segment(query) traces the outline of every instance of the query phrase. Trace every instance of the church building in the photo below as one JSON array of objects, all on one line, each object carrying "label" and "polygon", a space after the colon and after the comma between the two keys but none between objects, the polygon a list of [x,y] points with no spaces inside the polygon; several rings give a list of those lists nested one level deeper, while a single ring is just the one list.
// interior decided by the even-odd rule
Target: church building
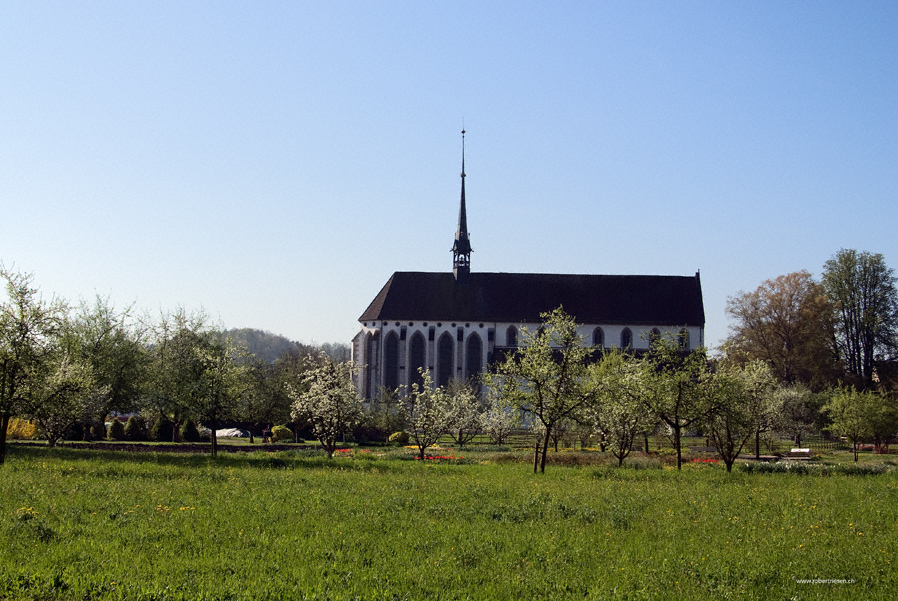
[{"label": "church building", "polygon": [[437,385],[446,385],[451,378],[468,379],[488,369],[492,361],[515,349],[521,341],[522,327],[534,332],[541,324],[541,314],[561,307],[576,319],[585,343],[601,348],[621,348],[637,352],[647,350],[652,335],[668,334],[675,336],[686,349],[703,345],[705,319],[699,273],[692,276],[535,274],[531,273],[481,273],[471,270],[471,245],[467,231],[463,134],[460,210],[453,248],[453,270],[449,272],[395,272],[360,317],[361,329],[351,343],[352,360],[357,367],[355,386],[366,401],[375,398],[379,386],[395,390],[418,380],[418,368],[429,368]]}]

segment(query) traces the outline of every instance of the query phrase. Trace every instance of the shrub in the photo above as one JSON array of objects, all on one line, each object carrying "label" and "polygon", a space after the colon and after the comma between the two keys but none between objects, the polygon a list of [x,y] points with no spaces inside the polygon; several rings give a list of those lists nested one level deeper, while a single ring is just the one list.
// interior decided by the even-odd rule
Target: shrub
[{"label": "shrub", "polygon": [[95,439],[102,440],[107,437],[107,433],[105,423],[101,422],[96,422],[90,426],[90,430],[91,436]]},{"label": "shrub", "polygon": [[121,421],[114,418],[110,424],[108,431],[108,436],[110,439],[120,441],[125,439],[125,428]]},{"label": "shrub", "polygon": [[36,436],[37,432],[36,426],[30,422],[13,417],[10,421],[7,432],[7,438],[11,440],[19,439],[22,440],[31,440]]},{"label": "shrub", "polygon": [[150,433],[150,436],[152,440],[161,442],[172,441],[174,432],[174,426],[166,417],[160,417],[154,423]]},{"label": "shrub", "polygon": [[133,441],[143,441],[147,439],[146,423],[140,416],[130,416],[124,428],[124,436],[126,440]]},{"label": "shrub", "polygon": [[288,427],[281,425],[272,427],[272,434],[271,438],[272,442],[293,442],[293,433]]},{"label": "shrub", "polygon": [[401,431],[399,432],[395,432],[389,436],[388,441],[392,443],[397,443],[401,445],[409,444],[410,437],[409,433],[405,431]]},{"label": "shrub", "polygon": [[181,440],[185,442],[199,442],[200,436],[195,423],[191,420],[187,419],[180,427],[179,432]]}]

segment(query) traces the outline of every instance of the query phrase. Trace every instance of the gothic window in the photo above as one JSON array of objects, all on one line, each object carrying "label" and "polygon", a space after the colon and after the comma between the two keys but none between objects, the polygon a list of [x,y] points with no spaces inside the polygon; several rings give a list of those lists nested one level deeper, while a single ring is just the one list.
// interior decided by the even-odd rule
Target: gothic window
[{"label": "gothic window", "polygon": [[677,340],[678,342],[678,346],[680,350],[689,350],[689,334],[687,329],[685,327],[679,331]]},{"label": "gothic window", "polygon": [[444,332],[439,339],[437,351],[437,386],[448,386],[449,380],[453,377],[454,365],[454,343],[452,335],[448,332]]},{"label": "gothic window", "polygon": [[398,372],[399,360],[399,354],[398,350],[399,342],[398,337],[395,332],[390,332],[385,339],[384,354],[384,386],[390,390],[394,390],[398,388],[399,384]]},{"label": "gothic window", "polygon": [[620,342],[620,347],[625,350],[630,348],[632,345],[632,332],[629,328],[625,328],[621,333]]},{"label": "gothic window", "polygon": [[408,375],[410,388],[413,383],[418,383],[420,387],[423,380],[418,368],[425,368],[425,342],[424,337],[420,332],[416,332],[411,338],[409,349],[409,371]]},{"label": "gothic window", "polygon": [[509,326],[506,333],[506,346],[512,347],[516,347],[518,343],[517,340],[517,336],[518,332],[515,326]]},{"label": "gothic window", "polygon": [[469,379],[475,378],[481,372],[482,362],[482,342],[480,336],[476,333],[469,336],[466,345],[465,372],[465,377]]},{"label": "gothic window", "polygon": [[604,333],[601,327],[596,327],[593,332],[592,341],[593,346],[600,348],[604,348]]},{"label": "gothic window", "polygon": [[365,397],[369,400],[374,397],[375,384],[374,377],[375,372],[374,370],[376,359],[376,344],[375,339],[369,332],[365,338]]}]

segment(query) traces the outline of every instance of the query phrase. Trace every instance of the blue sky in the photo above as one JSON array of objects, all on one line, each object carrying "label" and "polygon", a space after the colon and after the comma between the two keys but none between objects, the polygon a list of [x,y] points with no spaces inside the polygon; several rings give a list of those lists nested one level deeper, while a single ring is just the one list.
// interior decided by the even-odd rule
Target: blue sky
[{"label": "blue sky", "polygon": [[782,274],[805,269],[818,276],[823,263],[843,247],[882,253],[890,266],[898,268],[898,3],[890,2],[170,2],[7,2],[0,5],[0,254],[3,265],[32,273],[43,292],[75,300],[99,294],[146,311],[203,308],[226,327],[256,327],[306,342],[348,342],[358,329],[357,318],[395,270],[449,271],[458,206],[462,125],[467,129],[466,184],[473,271],[691,275],[701,269],[706,315],[706,342],[713,347],[727,334],[726,298]]}]

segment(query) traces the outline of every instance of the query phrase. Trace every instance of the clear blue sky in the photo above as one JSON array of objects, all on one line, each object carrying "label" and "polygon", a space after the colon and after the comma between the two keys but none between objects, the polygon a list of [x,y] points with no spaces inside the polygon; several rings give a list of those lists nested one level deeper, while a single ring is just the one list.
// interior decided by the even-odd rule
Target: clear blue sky
[{"label": "clear blue sky", "polygon": [[823,263],[842,247],[877,252],[898,269],[898,2],[243,2],[3,2],[0,13],[0,259],[6,266],[33,273],[41,291],[74,300],[99,294],[146,311],[201,307],[227,327],[256,327],[306,342],[348,342],[358,329],[357,318],[395,270],[449,271],[458,206],[462,124],[467,133],[466,185],[473,271],[690,275],[701,269],[706,315],[706,342],[713,346],[727,334],[726,299],[769,278],[805,268],[818,276]]}]

